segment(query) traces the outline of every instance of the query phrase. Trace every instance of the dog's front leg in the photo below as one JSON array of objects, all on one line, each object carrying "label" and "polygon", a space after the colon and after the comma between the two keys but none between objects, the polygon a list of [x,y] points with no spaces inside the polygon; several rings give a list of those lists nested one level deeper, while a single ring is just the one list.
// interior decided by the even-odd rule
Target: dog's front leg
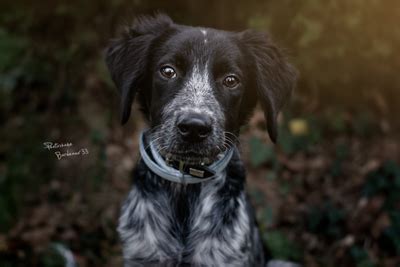
[{"label": "dog's front leg", "polygon": [[190,262],[195,266],[262,266],[263,258],[256,259],[257,255],[255,250],[260,249],[258,231],[250,217],[246,195],[243,190],[237,192],[232,195],[226,194],[225,190],[216,181],[208,184],[202,189],[198,204],[191,218],[191,230],[189,235],[187,248]]},{"label": "dog's front leg", "polygon": [[156,195],[146,194],[135,186],[130,193],[123,207],[118,229],[123,245],[123,252],[125,267],[148,266],[175,266],[166,264],[167,262],[177,259],[181,250],[181,245],[171,231],[173,216],[167,197],[164,192],[158,192]]}]

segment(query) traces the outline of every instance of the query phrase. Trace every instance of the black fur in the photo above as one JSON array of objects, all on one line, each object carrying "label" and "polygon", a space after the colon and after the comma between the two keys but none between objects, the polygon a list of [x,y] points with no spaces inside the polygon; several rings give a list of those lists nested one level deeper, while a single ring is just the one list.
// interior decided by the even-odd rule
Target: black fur
[{"label": "black fur", "polygon": [[[161,154],[168,154],[188,161],[214,158],[225,149],[236,145],[235,139],[241,126],[246,122],[259,99],[266,117],[269,135],[274,142],[277,137],[277,116],[284,103],[289,97],[296,80],[296,72],[286,59],[265,33],[250,31],[239,33],[177,25],[164,14],[153,17],[141,17],[119,38],[111,42],[106,52],[106,61],[112,77],[121,94],[121,122],[126,123],[130,117],[132,103],[136,94],[142,111],[149,122],[152,131],[145,137],[155,142]],[[118,230],[123,241],[125,266],[265,266],[265,256],[253,210],[244,191],[245,172],[237,149],[226,170],[226,175],[200,184],[186,185],[169,182],[151,172],[142,160],[134,170],[134,186],[123,207]],[[184,142],[176,131],[176,118],[188,110],[213,116],[212,133],[205,141],[197,144]],[[176,74],[173,78],[165,78],[160,70],[164,66],[172,67]],[[239,82],[233,87],[226,87],[225,78],[233,75]]]},{"label": "black fur", "polygon": [[277,46],[274,45],[266,33],[249,30],[242,33],[241,37],[247,48],[245,51],[250,54],[252,59],[249,68],[253,70],[252,77],[255,77],[257,93],[267,121],[267,126],[270,137],[273,142],[276,142],[277,136],[277,116],[284,104],[290,96],[297,77],[297,72],[287,61],[285,57],[280,51]]}]

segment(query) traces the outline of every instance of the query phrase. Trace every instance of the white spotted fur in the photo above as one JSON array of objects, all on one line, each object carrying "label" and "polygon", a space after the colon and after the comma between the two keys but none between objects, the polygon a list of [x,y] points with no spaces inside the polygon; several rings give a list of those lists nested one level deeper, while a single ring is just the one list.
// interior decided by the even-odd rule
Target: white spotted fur
[{"label": "white spotted fur", "polygon": [[[225,181],[225,174],[218,178],[207,183],[204,183],[200,192],[199,201],[195,207],[190,222],[190,232],[187,242],[187,246],[193,248],[187,260],[196,266],[207,266],[211,267],[228,266],[226,260],[226,255],[235,257],[235,264],[230,266],[246,266],[249,256],[241,251],[241,247],[245,245],[249,242],[251,231],[249,218],[245,205],[245,195],[243,191],[238,198],[237,218],[230,229],[221,224],[217,235],[203,234],[201,233],[209,233],[209,229],[213,227],[207,219],[207,216],[213,212],[218,199],[217,192],[223,185]],[[124,243],[123,252],[125,260],[141,258],[149,261],[153,260],[162,261],[173,259],[182,259],[182,255],[183,249],[178,240],[170,235],[168,229],[172,223],[176,223],[170,214],[173,214],[170,202],[165,198],[160,198],[164,203],[157,203],[162,205],[162,210],[156,210],[154,206],[153,200],[147,200],[140,196],[138,191],[134,188],[130,193],[129,197],[119,222],[119,229],[120,236]],[[144,222],[144,229],[141,231],[137,231],[126,229],[129,219],[129,214]],[[151,216],[158,222],[156,228],[151,228],[147,222]],[[166,247],[171,248],[176,248],[172,254],[162,250]]]},{"label": "white spotted fur", "polygon": [[[249,261],[249,256],[247,252],[243,253],[240,248],[249,242],[251,232],[249,216],[246,210],[245,201],[245,195],[243,191],[237,200],[239,203],[236,220],[231,228],[222,227],[216,231],[221,231],[216,235],[209,234],[202,239],[194,238],[189,237],[189,244],[191,241],[194,248],[192,256],[192,262],[199,266],[208,266],[212,267],[225,266],[245,266]],[[215,181],[205,184],[200,194],[201,201],[194,211],[191,232],[192,237],[205,233],[209,230],[211,226],[207,218],[213,211],[213,207],[216,203],[218,199],[216,195],[223,183],[222,181]],[[235,257],[235,264],[226,262],[226,255]]]},{"label": "white spotted fur", "polygon": [[[118,231],[123,242],[124,243],[123,250],[124,259],[129,260],[139,258],[143,258],[149,261],[151,260],[164,261],[173,258],[177,255],[172,255],[160,248],[167,246],[171,248],[176,248],[175,254],[179,254],[181,245],[174,237],[169,234],[169,229],[174,221],[171,208],[168,204],[168,200],[166,196],[161,204],[163,208],[162,210],[156,210],[153,201],[142,197],[135,187],[130,193],[119,221]],[[143,222],[144,229],[136,231],[127,227],[130,219],[130,215]],[[148,222],[151,218],[158,222],[156,227],[151,227]]]}]

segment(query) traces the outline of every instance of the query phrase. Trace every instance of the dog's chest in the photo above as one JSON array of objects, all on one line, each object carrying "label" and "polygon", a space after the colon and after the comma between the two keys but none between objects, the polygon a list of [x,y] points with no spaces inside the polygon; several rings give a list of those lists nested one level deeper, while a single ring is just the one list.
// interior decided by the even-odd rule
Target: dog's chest
[{"label": "dog's chest", "polygon": [[248,264],[252,244],[251,239],[250,219],[246,207],[246,199],[243,191],[235,196],[221,196],[220,191],[223,181],[216,180],[200,186],[195,195],[178,187],[173,190],[158,190],[156,194],[146,195],[137,188],[132,189],[123,208],[123,212],[119,223],[119,232],[124,245],[124,258],[134,261],[147,262],[153,261],[162,262],[183,262],[201,266],[223,266],[227,264],[231,266],[244,266]]}]

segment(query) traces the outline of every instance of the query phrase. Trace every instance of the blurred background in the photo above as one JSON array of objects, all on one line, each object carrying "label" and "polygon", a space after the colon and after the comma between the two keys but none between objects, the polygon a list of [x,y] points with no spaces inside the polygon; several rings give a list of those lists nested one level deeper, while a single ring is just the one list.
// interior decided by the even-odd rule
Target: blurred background
[{"label": "blurred background", "polygon": [[[241,148],[248,170],[248,190],[255,205],[264,240],[275,258],[297,261],[311,267],[321,266],[400,266],[400,147],[398,115],[400,111],[400,2],[396,0],[319,0],[264,0],[231,1],[159,0],[87,0],[51,1],[5,0],[0,5],[0,266],[64,266],[57,248],[61,245],[71,249],[80,266],[122,266],[121,249],[115,229],[121,204],[131,185],[130,173],[137,158],[137,135],[146,126],[137,111],[124,128],[119,125],[118,96],[105,68],[102,51],[120,26],[130,22],[138,14],[151,14],[157,11],[168,13],[176,22],[238,31],[250,28],[269,31],[279,45],[284,48],[301,75],[296,91],[280,119],[280,135],[276,147],[268,139],[262,114],[258,109],[241,136]],[[58,161],[55,151],[88,149],[89,155],[65,157]],[[72,147],[47,150],[43,142],[71,143]]]}]

